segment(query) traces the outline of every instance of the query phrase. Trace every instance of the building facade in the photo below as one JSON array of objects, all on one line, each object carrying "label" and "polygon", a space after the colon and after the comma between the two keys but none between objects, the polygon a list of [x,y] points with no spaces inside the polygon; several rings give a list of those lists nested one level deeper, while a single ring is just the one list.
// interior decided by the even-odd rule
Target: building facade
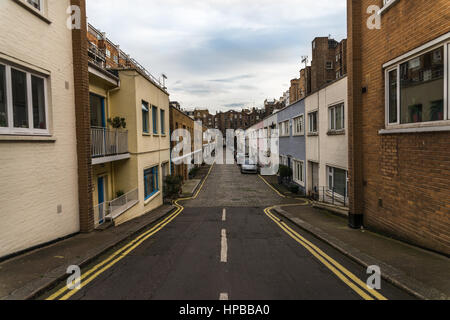
[{"label": "building facade", "polygon": [[[361,225],[384,232],[411,243],[446,254],[450,253],[450,123],[449,96],[450,26],[448,22],[450,7],[447,0],[434,0],[432,6],[425,0],[410,1],[400,0],[348,0],[348,22],[349,126],[350,225],[357,228]],[[380,7],[380,29],[368,28],[367,22],[371,15],[365,13],[372,4]]]},{"label": "building facade", "polygon": [[292,169],[293,173],[293,182],[300,187],[301,193],[305,194],[307,186],[306,181],[306,162],[305,125],[305,101],[303,99],[281,110],[276,113],[279,132],[279,151],[280,163]]},{"label": "building facade", "polygon": [[[0,29],[4,31],[0,35],[0,130],[0,204],[0,258],[65,237],[83,230],[83,223],[91,217],[89,174],[88,170],[89,156],[89,131],[85,116],[89,114],[87,91],[80,83],[87,79],[87,62],[85,54],[80,50],[83,37],[83,31],[66,28],[67,17],[66,10],[72,4],[80,7],[82,17],[85,13],[84,1],[55,0],[37,1],[2,1],[2,9],[0,13]],[[43,46],[41,41],[44,37],[52,46]],[[81,30],[87,27],[82,23]],[[73,70],[77,70],[76,78]]]},{"label": "building facade", "polygon": [[158,207],[163,204],[162,188],[164,179],[170,172],[170,150],[169,95],[162,84],[134,60],[93,26],[89,25],[87,36],[89,40],[89,98],[91,111],[92,167],[94,227],[98,227],[106,222],[113,222],[117,225],[142,215]]},{"label": "building facade", "polygon": [[348,122],[347,83],[347,76],[329,84],[318,91],[307,96],[305,100],[306,146],[306,151],[307,171],[306,175],[307,185],[307,194],[311,196],[316,196],[317,200],[328,200],[323,197],[331,197],[336,200],[335,204],[343,206],[348,206],[348,187],[347,183],[348,173]]}]

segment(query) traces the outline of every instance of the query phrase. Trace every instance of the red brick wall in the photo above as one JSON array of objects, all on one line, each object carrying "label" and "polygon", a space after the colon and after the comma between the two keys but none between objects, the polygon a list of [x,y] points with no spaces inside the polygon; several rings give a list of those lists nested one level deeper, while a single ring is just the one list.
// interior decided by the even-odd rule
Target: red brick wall
[{"label": "red brick wall", "polygon": [[94,228],[94,216],[92,204],[92,192],[91,169],[92,171],[91,148],[90,119],[89,92],[88,55],[87,28],[86,17],[85,0],[71,0],[71,4],[81,7],[81,30],[73,29],[72,34],[74,69],[75,107],[76,121],[77,146],[78,164],[78,178],[80,229],[81,232],[91,232]]},{"label": "red brick wall", "polygon": [[[367,227],[382,231],[417,245],[450,255],[450,132],[430,133],[417,133],[380,135],[378,131],[385,128],[385,96],[383,64],[450,31],[450,2],[446,0],[416,0],[412,1],[400,0],[381,16],[381,30],[370,30],[365,26],[369,15],[365,12],[370,5],[382,6],[382,0],[348,0],[348,20],[349,40],[348,47],[350,146],[350,206],[352,214],[364,213],[364,223]],[[361,87],[367,87],[367,93],[362,93]]]}]

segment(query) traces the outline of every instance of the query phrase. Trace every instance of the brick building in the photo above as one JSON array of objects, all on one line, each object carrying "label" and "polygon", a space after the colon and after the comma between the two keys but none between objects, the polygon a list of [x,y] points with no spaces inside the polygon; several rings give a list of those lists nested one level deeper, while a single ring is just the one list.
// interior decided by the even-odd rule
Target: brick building
[{"label": "brick building", "polygon": [[347,42],[345,39],[340,42],[327,37],[316,37],[312,43],[311,81],[311,90],[312,92],[316,91],[326,84],[341,77],[346,74],[347,64],[346,60]]},{"label": "brick building", "polygon": [[290,102],[294,103],[295,102],[301,99],[301,83],[300,85],[301,80],[299,79],[293,79],[289,82],[291,83],[289,91]]},{"label": "brick building", "polygon": [[[285,102],[278,100],[274,99],[273,101],[269,100],[266,99],[264,102],[264,117],[268,117],[272,115],[275,110],[279,110],[284,108],[286,106],[285,103]],[[292,104],[292,99],[290,96],[290,101]]]},{"label": "brick building", "polygon": [[[450,8],[448,0],[434,0],[432,5],[426,0],[409,1],[405,0],[347,0],[348,8],[349,152],[350,226],[359,227],[362,223],[367,227],[384,232],[411,243],[450,255],[450,140],[449,80],[450,25],[448,21]],[[381,29],[369,28],[367,22],[371,15],[365,13],[371,4],[381,7]]]}]

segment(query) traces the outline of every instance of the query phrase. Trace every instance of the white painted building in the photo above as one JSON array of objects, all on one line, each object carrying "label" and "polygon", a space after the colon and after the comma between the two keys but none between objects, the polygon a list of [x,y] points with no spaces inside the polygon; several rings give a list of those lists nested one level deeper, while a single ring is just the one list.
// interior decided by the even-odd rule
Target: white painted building
[{"label": "white painted building", "polygon": [[306,125],[307,134],[306,138],[307,182],[307,193],[312,194],[319,191],[331,196],[334,189],[336,196],[342,200],[348,196],[348,130],[347,77],[344,77],[309,95],[305,101]]}]

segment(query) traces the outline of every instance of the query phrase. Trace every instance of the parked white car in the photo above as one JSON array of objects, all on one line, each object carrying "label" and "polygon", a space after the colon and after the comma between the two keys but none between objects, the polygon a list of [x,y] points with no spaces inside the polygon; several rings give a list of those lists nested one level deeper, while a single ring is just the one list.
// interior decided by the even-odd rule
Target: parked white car
[{"label": "parked white car", "polygon": [[241,166],[241,172],[242,174],[246,173],[250,173],[257,174],[258,172],[258,168],[257,164],[253,161],[246,157],[242,165]]}]

